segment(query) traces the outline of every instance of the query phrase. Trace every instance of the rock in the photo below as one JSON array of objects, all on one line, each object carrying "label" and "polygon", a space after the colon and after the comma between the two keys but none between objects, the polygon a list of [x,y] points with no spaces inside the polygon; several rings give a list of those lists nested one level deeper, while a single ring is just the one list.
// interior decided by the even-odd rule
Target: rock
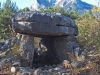
[{"label": "rock", "polygon": [[65,73],[66,73],[67,70],[65,68],[60,70],[59,71],[60,74]]},{"label": "rock", "polygon": [[81,56],[84,61],[86,57],[86,53],[82,52],[81,55]]},{"label": "rock", "polygon": [[83,51],[81,54],[82,55],[80,55],[76,57],[78,61],[85,61],[86,57],[86,55]]},{"label": "rock", "polygon": [[14,67],[20,67],[21,65],[21,64],[20,60],[18,60],[16,61],[12,64]]},{"label": "rock", "polygon": [[22,34],[18,33],[16,35],[17,40],[16,43],[19,44],[20,44],[22,36]]},{"label": "rock", "polygon": [[84,48],[80,46],[76,46],[78,47],[74,47],[74,49],[73,49],[76,57],[78,61],[84,61],[86,56],[86,54],[84,52]]},{"label": "rock", "polygon": [[[34,45],[34,38],[33,40],[34,37],[30,35],[24,35],[23,33],[21,40],[20,49],[19,50],[19,54],[21,58],[20,60],[24,60],[22,61],[21,61],[23,66],[28,66],[32,67],[33,58],[34,54],[34,48],[35,50]],[[26,63],[26,64],[25,65],[25,63]]]},{"label": "rock", "polygon": [[11,47],[16,43],[17,39],[16,37],[12,37],[11,39],[10,37],[11,42],[11,44],[10,42]]},{"label": "rock", "polygon": [[22,33],[27,34],[25,33],[29,34],[33,34],[34,36],[37,35],[35,36],[44,35],[54,36],[69,35],[76,35],[78,34],[78,30],[76,25],[74,21],[70,18],[64,16],[60,14],[45,12],[46,13],[34,12],[27,12],[25,13],[17,13],[13,15],[12,20],[13,26],[13,30],[18,33]]},{"label": "rock", "polygon": [[55,68],[57,66],[54,64],[51,66]]},{"label": "rock", "polygon": [[54,51],[56,55],[56,57],[60,60],[58,61],[63,62],[63,60],[68,60],[69,61],[73,60],[77,60],[77,57],[81,55],[84,50],[84,48],[80,46],[80,45],[75,36],[63,36],[61,37],[56,37],[54,40]]},{"label": "rock", "polygon": [[53,75],[51,73],[47,73],[46,75]]},{"label": "rock", "polygon": [[3,67],[7,62],[7,58],[2,58],[4,59],[1,59],[0,63],[0,67]]},{"label": "rock", "polygon": [[78,47],[74,49],[74,52],[77,57],[79,55],[80,47]]},{"label": "rock", "polygon": [[22,67],[20,69],[21,73],[24,73],[29,75],[33,74],[34,70],[30,68]]},{"label": "rock", "polygon": [[63,69],[64,69],[64,67],[60,65],[59,64],[58,68]]},{"label": "rock", "polygon": [[55,71],[53,69],[49,69],[49,73],[50,71],[51,73]]},{"label": "rock", "polygon": [[16,72],[16,68],[15,67],[11,67],[11,72],[14,73]]},{"label": "rock", "polygon": [[41,69],[39,69],[41,68],[37,69],[34,71],[34,75],[38,75],[42,73],[43,73]]},{"label": "rock", "polygon": [[8,48],[5,53],[6,56],[10,54],[11,53],[11,49]]},{"label": "rock", "polygon": [[16,38],[15,37],[11,37],[11,38],[5,41],[6,42],[1,42],[0,45],[0,53],[5,52],[9,52],[7,53],[11,52],[9,51],[11,48],[15,43]]},{"label": "rock", "polygon": [[70,62],[68,60],[64,60],[62,64],[65,68],[72,68]]},{"label": "rock", "polygon": [[68,36],[67,37],[66,39],[68,39],[65,41],[70,42],[78,42],[76,36],[72,35]]},{"label": "rock", "polygon": [[1,48],[1,49],[3,52],[7,50],[6,49],[10,46],[9,45],[5,43]]},{"label": "rock", "polygon": [[7,63],[8,62],[12,63],[16,61],[17,57],[17,55],[15,55],[7,59]]},{"label": "rock", "polygon": [[45,68],[48,68],[47,64],[46,66],[45,64]]},{"label": "rock", "polygon": [[72,62],[71,65],[73,68],[77,68],[84,67],[85,66],[85,62],[81,61],[74,61],[76,62]]},{"label": "rock", "polygon": [[[14,28],[15,32],[19,33],[28,34],[33,34],[35,36],[36,35],[37,36],[41,35],[48,36],[55,36],[68,35],[76,35],[75,32],[76,31],[75,28],[63,26],[58,26],[51,24],[46,24],[38,23],[32,22],[34,23],[30,22],[19,22],[14,24]],[[48,30],[48,28],[49,28],[49,29]],[[45,30],[44,31],[44,29],[45,29]]]},{"label": "rock", "polygon": [[52,66],[48,66],[49,70],[50,69],[54,68]]},{"label": "rock", "polygon": [[58,61],[63,62],[63,60],[66,60],[71,61],[70,55],[72,54],[73,50],[71,47],[70,45],[69,47],[67,40],[68,42],[67,37],[69,36],[64,36],[60,37],[56,37],[54,41],[54,50],[56,54],[56,57],[60,60]]},{"label": "rock", "polygon": [[70,19],[72,18],[66,17],[64,16],[59,13],[45,12],[19,12],[21,13],[16,13],[12,15],[12,21],[13,19],[12,23],[16,22],[17,21],[23,21],[34,22],[46,24],[56,24],[60,25],[65,26],[75,27],[76,25],[74,21],[75,20]]},{"label": "rock", "polygon": [[61,68],[58,67],[54,68],[54,70],[59,71],[60,69]]},{"label": "rock", "polygon": [[54,73],[58,73],[58,68],[54,68],[48,71],[50,71],[50,72],[54,74]]},{"label": "rock", "polygon": [[19,72],[15,75],[30,75],[27,73],[21,73]]},{"label": "rock", "polygon": [[59,75],[59,73],[57,72],[55,72],[51,75]]}]

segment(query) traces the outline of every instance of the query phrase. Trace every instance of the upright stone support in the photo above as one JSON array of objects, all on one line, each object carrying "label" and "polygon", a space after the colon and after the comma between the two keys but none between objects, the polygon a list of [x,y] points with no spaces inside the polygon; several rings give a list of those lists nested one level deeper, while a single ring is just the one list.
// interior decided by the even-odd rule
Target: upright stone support
[{"label": "upright stone support", "polygon": [[[76,58],[75,51],[78,46],[80,49],[80,46],[75,36],[73,35],[70,36],[64,36],[55,38],[54,43],[54,50],[56,54],[56,56],[59,60],[61,63],[63,60],[67,60],[72,61],[70,60],[75,59],[78,60]],[[79,50],[77,53],[79,54]]]},{"label": "upright stone support", "polygon": [[22,65],[25,66],[29,66],[29,64],[31,68],[32,67],[32,63],[34,54],[34,37],[30,35],[28,35],[24,34],[26,35],[22,34],[22,37],[20,43],[19,55],[20,55],[22,63],[23,63],[25,62],[26,63]]}]

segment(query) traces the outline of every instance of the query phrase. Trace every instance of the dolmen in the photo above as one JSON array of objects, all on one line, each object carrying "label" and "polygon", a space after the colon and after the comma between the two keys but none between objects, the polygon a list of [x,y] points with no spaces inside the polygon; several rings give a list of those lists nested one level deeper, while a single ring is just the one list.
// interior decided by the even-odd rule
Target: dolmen
[{"label": "dolmen", "polygon": [[83,61],[85,57],[84,53],[84,49],[79,43],[76,37],[78,34],[78,28],[76,24],[75,25],[75,21],[70,18],[59,13],[49,12],[36,12],[31,11],[27,12],[22,12],[14,13],[12,16],[12,27],[15,32],[21,34],[20,47],[19,51],[19,55],[21,58],[22,62],[26,62],[27,63],[32,66],[33,65],[31,65],[33,60],[35,47],[34,46],[34,37],[40,37],[42,38],[41,41],[46,47],[47,48],[47,52],[46,56],[47,56],[49,60],[47,61],[53,61],[58,60],[60,62],[64,62],[62,61],[67,60],[71,62],[73,61],[71,60],[79,61]]}]

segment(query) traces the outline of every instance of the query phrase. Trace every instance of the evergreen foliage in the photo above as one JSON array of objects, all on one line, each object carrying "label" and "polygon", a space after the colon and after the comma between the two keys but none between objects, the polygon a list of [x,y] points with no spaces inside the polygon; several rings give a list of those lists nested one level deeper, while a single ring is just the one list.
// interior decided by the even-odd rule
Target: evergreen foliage
[{"label": "evergreen foliage", "polygon": [[25,8],[21,10],[24,12],[30,11],[31,10],[27,7],[25,7]]},{"label": "evergreen foliage", "polygon": [[41,8],[40,9],[41,12],[52,12],[61,13],[61,14],[71,18],[73,19],[77,19],[78,17],[78,13],[76,9],[72,9],[72,11],[70,12],[61,7],[57,6],[55,7],[48,7],[47,9]]},{"label": "evergreen foliage", "polygon": [[[9,27],[11,27],[11,18],[10,20],[12,13],[19,11],[18,10],[18,6],[17,8],[16,3],[11,2],[10,0],[6,0],[6,1],[3,5],[0,10],[0,39],[5,39],[9,37],[10,35],[10,31]],[[1,2],[0,4],[1,6]]]}]

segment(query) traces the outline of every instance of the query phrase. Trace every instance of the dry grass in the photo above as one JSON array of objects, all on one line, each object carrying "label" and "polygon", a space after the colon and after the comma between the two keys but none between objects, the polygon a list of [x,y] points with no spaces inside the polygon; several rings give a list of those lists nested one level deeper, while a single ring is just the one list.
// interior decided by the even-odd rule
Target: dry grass
[{"label": "dry grass", "polygon": [[73,75],[100,75],[100,56],[95,57],[94,58],[93,57],[94,61],[88,61],[86,66],[82,68],[74,68],[73,71]]}]

